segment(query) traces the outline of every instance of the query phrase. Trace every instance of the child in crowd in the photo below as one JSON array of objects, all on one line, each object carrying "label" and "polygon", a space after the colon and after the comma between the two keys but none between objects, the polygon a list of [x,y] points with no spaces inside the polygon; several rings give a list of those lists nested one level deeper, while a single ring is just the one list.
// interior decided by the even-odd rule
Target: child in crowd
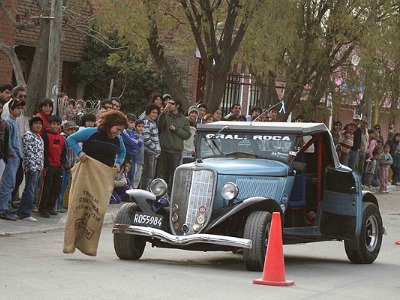
[{"label": "child in crowd", "polygon": [[78,101],[77,99],[75,111],[73,118],[73,122],[74,120],[75,124],[79,124],[81,123],[81,119],[84,114],[83,110],[85,106],[85,104],[84,100],[80,99]]},{"label": "child in crowd", "polygon": [[67,106],[65,110],[65,115],[64,113],[63,120],[65,121],[69,121],[73,120],[74,112],[75,114],[75,104],[76,104],[75,100],[69,98]]},{"label": "child in crowd", "polygon": [[116,174],[115,179],[114,188],[110,201],[111,204],[117,204],[121,202],[122,201],[127,201],[129,196],[125,193],[129,188],[130,183],[128,178],[127,177],[130,171],[131,167],[131,163],[129,160],[125,160],[118,173]]},{"label": "child in crowd", "polygon": [[390,145],[386,144],[383,147],[383,151],[380,155],[378,159],[379,167],[379,181],[380,185],[379,192],[386,193],[388,193],[387,189],[388,177],[388,169],[389,167],[393,162],[392,156],[390,154]]},{"label": "child in crowd", "polygon": [[90,127],[94,127],[96,122],[96,116],[94,114],[90,113],[82,115],[82,116],[80,120],[81,123],[80,124],[81,127],[79,129]]},{"label": "child in crowd", "polygon": [[44,181],[42,197],[39,207],[39,212],[42,217],[46,218],[50,218],[50,215],[56,215],[58,214],[55,209],[56,203],[61,190],[62,180],[62,168],[65,164],[66,156],[65,137],[60,134],[61,126],[61,118],[56,115],[52,115],[49,120],[50,124],[50,128],[44,132],[43,136],[44,144],[44,164],[46,171],[46,176]]},{"label": "child in crowd", "polygon": [[378,149],[374,149],[372,153],[372,158],[367,160],[367,163],[365,171],[365,185],[369,187],[374,186],[373,183],[373,178],[375,171],[377,163],[377,160],[379,156],[379,151]]},{"label": "child in crowd", "polygon": [[8,144],[9,138],[9,134],[7,122],[1,118],[1,114],[3,109],[3,104],[4,103],[0,102],[0,179],[1,177],[5,167],[5,165],[8,161],[8,148],[9,142]]},{"label": "child in crowd", "polygon": [[40,133],[42,131],[43,123],[42,117],[38,116],[33,116],[29,121],[29,125],[30,131],[26,132],[22,137],[22,142],[24,158],[22,163],[25,174],[25,187],[21,198],[21,202],[18,211],[19,218],[26,221],[36,222],[38,220],[31,216],[33,203],[37,195],[38,185],[44,164],[44,143]]},{"label": "child in crowd", "polygon": [[368,129],[368,133],[369,139],[368,145],[366,151],[366,158],[367,160],[372,158],[373,154],[373,152],[377,144],[377,135],[376,131],[372,129]]},{"label": "child in crowd", "polygon": [[1,181],[0,192],[0,218],[11,221],[15,221],[19,218],[15,214],[11,213],[10,208],[12,193],[15,187],[17,173],[20,163],[20,161],[23,157],[23,153],[20,147],[20,142],[19,127],[16,119],[21,116],[23,107],[26,103],[24,101],[20,101],[16,99],[11,99],[9,102],[9,116],[6,117],[6,121],[9,129],[9,147],[8,151],[9,157],[8,162],[5,167]]},{"label": "child in crowd", "polygon": [[[128,174],[128,178],[131,185],[134,180],[136,159],[141,148],[143,148],[143,139],[138,135],[143,132],[143,128],[139,134],[135,130],[135,126],[137,121],[135,115],[128,113],[127,115],[128,123],[128,127],[123,132],[122,137],[126,150],[126,160],[131,161],[131,168]],[[143,120],[139,123],[143,124]]]},{"label": "child in crowd", "polygon": [[357,127],[358,126],[354,123],[350,123],[345,126],[343,131],[340,134],[339,141],[338,146],[339,144],[338,150],[339,148],[338,153],[340,161],[342,164],[344,162],[345,158],[348,154],[353,145],[354,133]]},{"label": "child in crowd", "polygon": [[[63,206],[63,202],[66,191],[71,179],[71,169],[79,159],[69,145],[65,143],[66,158],[64,167],[62,171],[62,182],[60,194],[58,198],[57,208],[57,212],[64,213],[65,211]],[[66,121],[63,126],[63,131],[61,134],[66,140],[69,136],[77,131],[79,127],[77,126],[75,122],[71,121]]]},{"label": "child in crowd", "polygon": [[[135,189],[139,187],[140,181],[141,179],[144,162],[144,146],[142,145],[139,149],[135,161],[135,170],[133,180],[131,183],[131,187]],[[144,142],[142,134],[144,130],[144,121],[142,120],[137,120],[135,124],[135,131],[139,138],[142,142],[143,145],[145,143]]]},{"label": "child in crowd", "polygon": [[53,111],[53,102],[51,99],[45,98],[39,104],[39,110],[37,114],[37,116],[41,117],[43,122],[42,129],[40,133],[40,135],[43,135],[44,131],[45,130],[49,128],[49,119]]}]

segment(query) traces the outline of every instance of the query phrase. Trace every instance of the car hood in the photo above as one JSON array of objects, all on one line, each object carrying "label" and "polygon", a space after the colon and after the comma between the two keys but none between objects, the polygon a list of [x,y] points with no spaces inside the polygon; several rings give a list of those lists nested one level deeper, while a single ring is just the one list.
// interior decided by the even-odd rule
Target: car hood
[{"label": "car hood", "polygon": [[219,174],[232,175],[236,175],[241,176],[246,175],[269,176],[287,176],[288,174],[289,168],[287,164],[277,161],[262,159],[236,158],[229,158],[225,157],[223,158],[211,158],[205,159],[201,162],[192,163],[195,167],[206,168],[210,168],[216,170]]}]

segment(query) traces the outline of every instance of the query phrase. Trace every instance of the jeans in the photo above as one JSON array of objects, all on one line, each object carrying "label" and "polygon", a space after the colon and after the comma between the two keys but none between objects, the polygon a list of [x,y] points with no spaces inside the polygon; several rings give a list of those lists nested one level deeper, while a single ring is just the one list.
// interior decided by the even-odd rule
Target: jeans
[{"label": "jeans", "polygon": [[359,151],[358,161],[357,168],[356,168],[361,178],[365,177],[364,176],[365,162],[366,152],[364,151]]},{"label": "jeans", "polygon": [[2,175],[6,165],[3,159],[0,159],[0,179]]},{"label": "jeans", "polygon": [[[134,158],[133,154],[126,154],[125,161],[129,161],[131,163],[131,167],[128,173],[127,172],[128,185],[132,185],[133,179],[134,181],[135,167],[135,156]],[[125,166],[121,166],[122,169]]]},{"label": "jeans", "polygon": [[135,172],[133,182],[131,182],[131,187],[135,189],[137,189],[139,186],[141,180],[143,169],[143,164],[136,163],[135,166]]},{"label": "jeans", "polygon": [[53,166],[49,166],[47,169],[46,176],[44,182],[42,197],[40,203],[39,211],[43,211],[54,210],[57,200],[61,190],[62,178],[62,168],[60,165],[59,167]]},{"label": "jeans", "polygon": [[18,210],[18,214],[21,218],[25,218],[31,216],[31,213],[34,200],[36,198],[38,186],[38,182],[41,175],[42,170],[37,170],[39,171],[35,171],[25,172],[25,186],[21,199],[20,205]]},{"label": "jeans", "polygon": [[118,187],[114,188],[112,195],[114,198],[116,204],[120,203],[121,201],[125,201],[129,199],[129,197],[126,193],[127,190],[129,190],[129,186],[128,185],[124,185],[126,186]]},{"label": "jeans", "polygon": [[348,154],[344,159],[343,163],[349,167],[354,171],[357,165],[359,153],[359,150],[350,150]]},{"label": "jeans", "polygon": [[65,171],[63,168],[62,173],[62,178],[61,189],[59,197],[58,196],[57,210],[63,208],[63,202],[66,191],[71,179],[71,170]]},{"label": "jeans", "polygon": [[151,153],[145,150],[144,155],[144,162],[142,175],[141,179],[140,184],[141,189],[148,190],[149,190],[149,186],[152,180],[155,178],[156,170],[157,159],[156,154]]},{"label": "jeans", "polygon": [[22,182],[24,178],[24,172],[22,164],[22,158],[20,161],[20,164],[17,170],[16,177],[16,181],[13,192],[12,193],[12,199],[18,199],[19,195],[19,189]]},{"label": "jeans", "polygon": [[161,153],[158,159],[158,172],[157,177],[164,179],[168,185],[169,191],[170,192],[171,192],[175,170],[179,165],[181,160],[182,154],[183,153],[170,153],[165,151],[161,151]]},{"label": "jeans", "polygon": [[5,168],[3,174],[1,181],[0,194],[0,213],[7,211],[9,211],[11,202],[12,193],[15,187],[16,180],[16,176],[20,163],[20,158],[18,157],[10,156]]}]

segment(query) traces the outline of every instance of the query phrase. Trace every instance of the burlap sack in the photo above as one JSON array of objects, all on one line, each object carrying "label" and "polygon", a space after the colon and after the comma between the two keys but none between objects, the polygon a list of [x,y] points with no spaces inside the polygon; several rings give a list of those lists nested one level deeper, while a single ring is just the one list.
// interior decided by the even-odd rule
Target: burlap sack
[{"label": "burlap sack", "polygon": [[101,231],[104,218],[114,186],[114,180],[117,170],[106,165],[90,157],[86,161],[77,163],[72,169],[72,179],[69,197],[68,212],[65,228],[63,253],[73,253],[77,247],[85,255],[96,256]]}]

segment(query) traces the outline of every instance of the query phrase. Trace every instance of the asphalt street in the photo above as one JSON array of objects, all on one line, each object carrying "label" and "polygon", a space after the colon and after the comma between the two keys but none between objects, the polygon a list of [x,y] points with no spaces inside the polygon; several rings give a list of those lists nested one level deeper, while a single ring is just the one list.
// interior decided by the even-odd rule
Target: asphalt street
[{"label": "asphalt street", "polygon": [[[398,277],[400,270],[400,246],[395,244],[395,240],[400,240],[400,190],[389,194],[377,194],[380,207],[387,233],[384,237],[381,253],[375,263],[368,265],[355,265],[350,263],[346,257],[343,242],[326,242],[284,246],[286,278],[295,281],[295,285],[290,287],[277,287],[253,285],[252,280],[262,276],[260,272],[249,272],[244,269],[241,255],[225,252],[198,252],[153,248],[148,244],[140,261],[122,261],[117,258],[113,249],[113,239],[110,222],[104,226],[101,238],[97,257],[89,257],[78,252],[68,255],[62,253],[63,234],[62,225],[46,230],[41,229],[28,233],[8,234],[0,236],[0,283],[1,299],[291,299],[378,299],[398,299],[400,284]],[[116,205],[110,209],[116,211]],[[112,219],[113,212],[109,211]],[[2,233],[4,228],[1,223]]]}]

